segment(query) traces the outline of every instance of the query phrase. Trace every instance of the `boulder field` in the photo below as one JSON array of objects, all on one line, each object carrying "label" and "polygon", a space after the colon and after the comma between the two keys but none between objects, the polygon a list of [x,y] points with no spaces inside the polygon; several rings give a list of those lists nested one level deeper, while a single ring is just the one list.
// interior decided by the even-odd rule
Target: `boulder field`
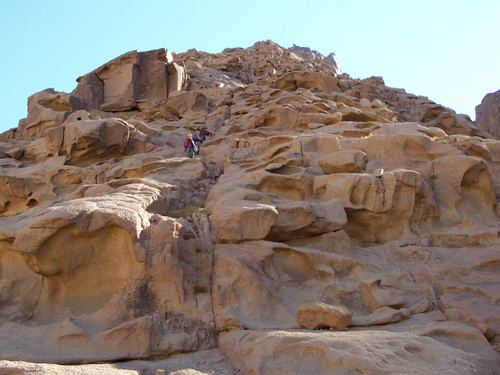
[{"label": "boulder field", "polygon": [[[28,98],[28,114],[17,127],[0,135],[0,371],[6,374],[466,374],[500,374],[500,142],[496,138],[500,124],[480,128],[469,117],[401,89],[387,87],[380,76],[359,80],[342,73],[335,55],[325,56],[297,45],[287,49],[267,40],[246,49],[231,48],[214,55],[193,49],[176,55],[165,49],[145,52],[131,51],[78,78],[74,92],[41,91]],[[198,134],[203,128],[211,132],[193,158],[186,157],[182,144],[188,134]]]}]

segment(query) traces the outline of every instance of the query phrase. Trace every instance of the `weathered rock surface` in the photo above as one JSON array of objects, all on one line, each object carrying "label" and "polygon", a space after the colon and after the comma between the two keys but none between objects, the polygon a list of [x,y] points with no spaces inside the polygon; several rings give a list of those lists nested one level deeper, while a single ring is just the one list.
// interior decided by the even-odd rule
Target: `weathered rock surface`
[{"label": "weathered rock surface", "polygon": [[178,354],[165,359],[159,359],[152,361],[139,360],[107,364],[63,365],[0,360],[0,369],[3,374],[26,374],[49,375],[155,375],[164,374],[187,375],[195,375],[226,374],[233,375],[237,373],[227,362],[217,349],[205,350],[187,354]]},{"label": "weathered rock surface", "polygon": [[[173,55],[165,49],[126,53],[78,79],[77,88],[69,94],[46,90],[30,96],[27,115],[18,128],[0,136],[0,373],[58,373],[170,373],[359,373],[382,374],[420,373],[500,374],[500,307],[500,234],[500,142],[462,115],[428,100],[385,85],[380,76],[361,80],[342,74],[334,54],[325,58],[311,49],[295,46],[287,50],[267,40],[246,49],[232,48],[215,55],[193,50]],[[182,141],[205,126],[211,133],[194,159],[184,157]]]},{"label": "weathered rock surface", "polygon": [[500,138],[500,90],[493,93],[487,94],[483,99],[480,105],[477,106],[475,110],[476,112],[476,122],[479,127],[486,132],[492,135],[493,138],[498,139]]},{"label": "weathered rock surface", "polygon": [[486,374],[498,374],[498,367],[490,365],[498,359],[498,355],[477,330],[455,322],[445,322],[406,326],[406,331],[394,330],[353,330],[341,332],[323,331],[249,331],[234,331],[222,334],[219,339],[222,352],[244,373],[254,373],[265,374],[274,373],[285,366],[291,373],[302,374],[312,373],[319,374],[344,373],[392,374],[410,373],[419,374],[436,374],[443,373],[471,374],[475,372]]},{"label": "weathered rock surface", "polygon": [[339,331],[343,330],[351,323],[352,313],[343,306],[334,306],[320,302],[311,302],[300,305],[297,309],[296,314],[297,318],[296,319],[298,324],[302,327],[308,329],[328,328],[332,328]]},{"label": "weathered rock surface", "polygon": [[367,308],[372,312],[376,311],[383,307],[390,307],[398,309],[406,305],[406,300],[401,292],[397,290],[392,290],[382,287],[381,286],[381,279],[374,279],[359,282],[358,291],[362,301]]}]

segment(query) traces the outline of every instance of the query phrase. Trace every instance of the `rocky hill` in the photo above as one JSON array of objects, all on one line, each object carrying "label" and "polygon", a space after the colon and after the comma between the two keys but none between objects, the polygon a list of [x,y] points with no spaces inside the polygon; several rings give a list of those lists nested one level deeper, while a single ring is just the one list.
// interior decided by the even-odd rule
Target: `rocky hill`
[{"label": "rocky hill", "polygon": [[[72,94],[47,89],[28,98],[28,115],[17,128],[0,134],[0,374],[500,374],[500,226],[498,202],[500,195],[500,143],[468,118],[425,98],[386,86],[380,76],[361,80],[342,74],[335,54],[325,57],[305,47],[283,48],[267,40],[246,49],[232,48],[215,55],[194,50],[174,55],[165,50],[126,53],[82,77]],[[186,136],[205,128],[212,134],[201,145],[198,156],[186,157],[182,146]]]}]

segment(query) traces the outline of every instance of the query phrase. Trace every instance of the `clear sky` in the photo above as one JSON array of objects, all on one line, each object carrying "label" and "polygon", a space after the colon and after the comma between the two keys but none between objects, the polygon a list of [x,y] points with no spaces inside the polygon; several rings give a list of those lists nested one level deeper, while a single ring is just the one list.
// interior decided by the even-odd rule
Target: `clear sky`
[{"label": "clear sky", "polygon": [[146,0],[0,0],[0,133],[17,125],[19,119],[26,117],[27,97],[47,88],[70,93],[76,86],[76,79],[120,55],[131,50],[145,51],[164,47],[178,54],[192,48],[216,54],[229,47],[248,47],[259,41],[270,39],[284,47],[290,47],[294,44],[316,50],[325,55],[334,52],[339,60],[342,71],[354,78],[382,76],[389,87],[403,88],[410,93],[423,96],[475,119],[475,108],[486,94],[500,90],[500,0],[421,0],[417,1],[395,0],[265,0],[238,1],[234,0],[196,0],[192,1]]}]

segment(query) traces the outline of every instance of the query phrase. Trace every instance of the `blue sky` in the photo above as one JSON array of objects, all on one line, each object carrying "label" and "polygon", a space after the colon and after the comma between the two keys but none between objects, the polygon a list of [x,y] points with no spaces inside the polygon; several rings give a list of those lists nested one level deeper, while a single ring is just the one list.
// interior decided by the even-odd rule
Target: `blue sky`
[{"label": "blue sky", "polygon": [[375,1],[355,0],[220,1],[92,0],[0,0],[0,51],[0,132],[17,126],[18,120],[26,116],[27,97],[47,88],[70,93],[76,87],[76,79],[123,53],[133,50],[145,51],[160,48],[180,53],[192,48],[216,54],[229,47],[248,47],[259,41],[270,39],[284,47],[290,47],[294,44],[314,49],[325,55],[333,51],[339,60],[342,71],[354,78],[382,76],[388,86],[402,88],[410,93],[426,96],[438,103],[475,118],[475,108],[487,93],[500,90],[500,0],[455,1],[439,0],[404,1],[400,0]]}]

